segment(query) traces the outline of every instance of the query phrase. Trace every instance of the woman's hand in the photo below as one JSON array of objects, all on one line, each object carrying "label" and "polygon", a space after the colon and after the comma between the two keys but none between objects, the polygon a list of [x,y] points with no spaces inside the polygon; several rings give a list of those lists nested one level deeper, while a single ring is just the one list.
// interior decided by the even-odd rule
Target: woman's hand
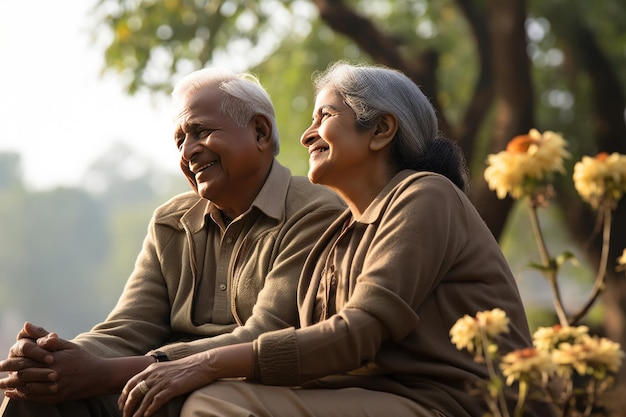
[{"label": "woman's hand", "polygon": [[133,377],[128,381],[119,398],[118,405],[123,412],[123,417],[146,417],[151,415],[168,402],[178,396],[191,392],[216,380],[218,375],[211,368],[212,350],[192,355],[175,361],[155,363]]}]

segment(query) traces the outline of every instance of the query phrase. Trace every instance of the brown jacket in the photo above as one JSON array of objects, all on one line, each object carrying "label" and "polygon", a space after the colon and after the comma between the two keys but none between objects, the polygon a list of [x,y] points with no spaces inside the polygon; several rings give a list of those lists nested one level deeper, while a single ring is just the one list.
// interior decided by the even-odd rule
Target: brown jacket
[{"label": "brown jacket", "polygon": [[399,394],[451,416],[480,416],[484,411],[482,399],[467,395],[466,383],[486,376],[485,368],[476,364],[469,353],[458,351],[450,341],[449,330],[460,316],[498,307],[505,310],[510,319],[510,333],[504,341],[504,351],[532,345],[524,310],[514,278],[496,241],[467,197],[448,180],[438,174],[403,171],[396,176],[370,205],[359,221],[349,223],[352,215],[347,211],[330,227],[313,250],[304,268],[299,291],[299,306],[302,329],[285,329],[263,335],[255,342],[258,375],[263,383],[272,384],[333,387],[356,386]]},{"label": "brown jacket", "polygon": [[254,340],[262,332],[298,325],[296,289],[302,266],[314,243],[328,226],[345,208],[343,202],[333,193],[323,187],[311,184],[305,177],[292,177],[289,170],[275,161],[269,176],[248,213],[257,217],[239,249],[229,263],[226,302],[215,303],[212,310],[216,316],[231,318],[226,322],[216,323],[196,322],[193,315],[195,294],[200,274],[196,266],[204,259],[208,233],[220,233],[217,224],[206,215],[214,207],[211,202],[192,192],[178,195],[155,211],[135,267],[116,306],[105,321],[73,340],[93,353],[106,357],[142,355],[154,350],[163,350],[172,360],[215,347]]}]

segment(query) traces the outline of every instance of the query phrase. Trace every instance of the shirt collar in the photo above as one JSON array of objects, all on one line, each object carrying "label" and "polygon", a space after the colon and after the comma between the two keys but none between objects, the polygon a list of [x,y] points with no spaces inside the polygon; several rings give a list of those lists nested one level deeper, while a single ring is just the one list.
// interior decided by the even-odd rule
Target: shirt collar
[{"label": "shirt collar", "polygon": [[[412,170],[402,170],[395,175],[387,184],[370,204],[357,222],[367,224],[371,224],[377,221],[382,215],[387,205],[388,196],[394,189],[399,184],[407,178],[416,174],[416,171]],[[419,175],[425,173],[417,173]]]},{"label": "shirt collar", "polygon": [[[291,173],[289,169],[283,166],[275,159],[274,159],[268,176],[263,186],[253,201],[249,209],[239,217],[247,216],[255,207],[267,216],[281,222],[285,216],[285,202],[291,178]],[[199,222],[192,226],[192,230],[198,230],[206,226],[206,221],[212,221],[211,216],[212,213],[216,214],[219,210],[215,204],[208,200],[202,198],[201,203],[191,210],[197,210],[203,207],[204,215],[198,217]]]}]

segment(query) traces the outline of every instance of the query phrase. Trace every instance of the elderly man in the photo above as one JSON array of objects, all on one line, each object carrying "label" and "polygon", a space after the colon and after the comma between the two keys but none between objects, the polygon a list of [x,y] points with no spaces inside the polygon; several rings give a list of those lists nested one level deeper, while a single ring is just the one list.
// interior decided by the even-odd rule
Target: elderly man
[{"label": "elderly man", "polygon": [[[180,154],[180,165],[193,191],[175,197],[155,211],[135,267],[115,308],[103,323],[69,341],[29,323],[20,331],[7,359],[0,363],[0,371],[11,372],[0,383],[7,396],[2,406],[3,416],[120,416],[116,403],[117,396],[128,379],[156,361],[172,360],[215,347],[254,340],[261,333],[298,324],[296,288],[302,265],[317,238],[345,207],[339,198],[323,187],[311,184],[305,177],[295,177],[275,160],[279,145],[273,106],[268,95],[253,76],[214,69],[204,69],[191,74],[178,83],[173,94],[178,106],[174,139]],[[178,405],[170,404],[171,414],[176,416]]]}]

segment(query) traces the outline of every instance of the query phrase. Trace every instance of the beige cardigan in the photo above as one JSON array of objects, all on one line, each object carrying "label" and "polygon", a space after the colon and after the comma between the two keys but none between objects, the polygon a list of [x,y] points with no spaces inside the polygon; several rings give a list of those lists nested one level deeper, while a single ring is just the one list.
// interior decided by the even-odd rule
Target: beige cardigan
[{"label": "beige cardigan", "polygon": [[232,318],[229,323],[196,323],[192,315],[194,295],[199,274],[195,267],[205,255],[208,227],[211,233],[217,233],[217,224],[204,215],[211,210],[212,203],[191,192],[177,196],[155,211],[135,267],[116,306],[105,321],[97,325],[89,332],[79,335],[74,341],[98,356],[111,357],[145,354],[153,350],[163,350],[172,360],[215,347],[254,340],[261,332],[298,325],[296,293],[298,279],[302,266],[314,243],[328,226],[345,208],[345,204],[333,193],[321,186],[313,185],[304,177],[292,177],[288,169],[275,162],[264,186],[251,206],[260,213],[229,269],[228,281],[230,301],[214,303],[232,311],[218,316]]},{"label": "beige cardigan", "polygon": [[[475,363],[467,352],[459,352],[450,341],[449,330],[460,317],[496,307],[503,308],[511,320],[510,333],[504,341],[506,350],[530,346],[531,340],[523,306],[513,277],[496,241],[467,197],[447,179],[437,174],[403,171],[396,176],[370,205],[361,218],[342,232],[344,225],[352,218],[348,211],[330,227],[313,250],[304,268],[299,291],[299,307],[302,329],[285,329],[262,335],[255,343],[258,377],[265,384],[335,387],[356,386],[399,394],[451,416],[480,416],[484,411],[482,399],[467,395],[466,384],[476,378],[486,376],[486,370]],[[324,303],[325,283],[329,269],[334,269],[337,314],[319,322],[320,303]],[[328,258],[333,244],[342,256]]]}]

